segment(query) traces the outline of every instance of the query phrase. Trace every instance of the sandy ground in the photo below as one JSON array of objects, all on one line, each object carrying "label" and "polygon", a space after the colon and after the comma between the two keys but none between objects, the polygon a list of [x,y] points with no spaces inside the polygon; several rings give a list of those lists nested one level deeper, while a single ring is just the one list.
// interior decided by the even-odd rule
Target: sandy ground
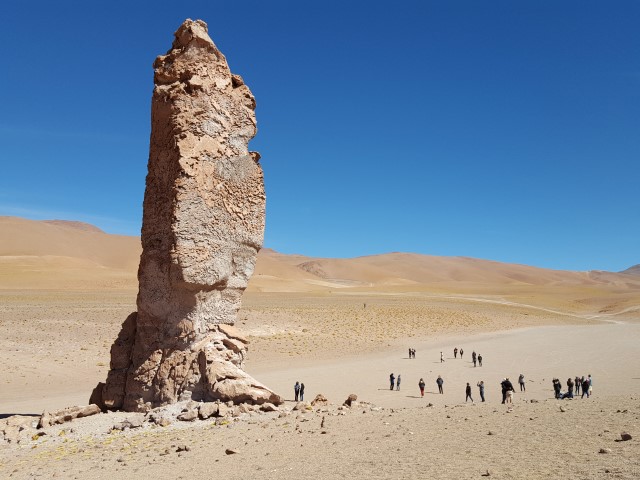
[{"label": "sandy ground", "polygon": [[[167,479],[210,477],[241,478],[479,478],[489,470],[492,478],[640,478],[640,277],[602,272],[562,272],[470,259],[393,254],[344,260],[316,259],[265,251],[244,298],[237,325],[251,339],[247,371],[288,399],[279,413],[245,414],[241,418],[178,424],[112,433],[111,427],[131,413],[102,414],[46,429],[46,435],[16,444],[0,443],[0,478]],[[111,345],[127,315],[135,309],[135,266],[140,242],[132,237],[113,237],[81,224],[35,222],[0,216],[0,418],[13,414],[35,415],[68,406],[86,404],[92,388],[106,377]],[[594,394],[590,399],[554,400],[550,379],[589,375],[594,377]],[[291,411],[294,381],[306,383],[306,401],[322,392],[332,404],[322,409]],[[516,386],[519,373],[525,374],[527,392],[517,392],[512,409],[500,404],[499,380],[509,376]],[[339,409],[344,399],[354,392],[363,403],[353,409]],[[389,391],[388,379],[391,372],[402,378],[400,391]],[[472,350],[483,355],[483,367],[474,367],[470,361]],[[481,404],[476,383],[485,380],[487,402]],[[475,403],[465,403],[465,383],[471,384]],[[444,395],[436,393],[436,375],[444,377]],[[417,383],[423,377],[428,387],[424,398],[420,398]],[[452,359],[455,346],[465,349],[464,359]],[[619,442],[621,432],[631,433],[633,440]],[[416,359],[408,359],[408,347],[416,348]],[[227,456],[226,448],[240,451]]]},{"label": "sandy ground", "polygon": [[[4,445],[0,450],[0,478],[123,478],[127,477],[168,479],[211,477],[242,478],[414,478],[418,475],[446,479],[479,478],[489,470],[492,478],[557,478],[570,475],[576,478],[637,478],[640,474],[640,374],[640,351],[637,347],[640,330],[638,323],[609,323],[600,325],[537,327],[460,337],[448,336],[415,345],[418,357],[409,361],[403,351],[387,351],[354,358],[332,359],[316,365],[285,365],[266,371],[251,369],[263,381],[291,397],[294,380],[305,381],[307,400],[322,391],[335,404],[323,410],[253,415],[216,425],[210,421],[109,434],[110,426],[127,414],[103,414],[48,429],[48,435],[19,446]],[[559,401],[552,398],[551,378],[591,373],[595,379],[592,398]],[[500,403],[498,383],[502,376],[516,377],[521,371],[527,376],[527,393],[517,393],[512,409]],[[486,403],[481,403],[474,385],[474,404],[464,402],[464,384],[481,379],[487,383]],[[341,412],[336,407],[348,393],[355,393],[366,403]],[[402,373],[401,391],[388,391],[387,378],[389,372]],[[472,349],[483,354],[483,367],[473,367],[468,358]],[[445,379],[445,394],[436,394],[434,379],[440,373]],[[421,375],[427,382],[427,394],[420,399],[416,383]],[[453,345],[465,348],[465,359],[452,359]],[[622,431],[635,437],[627,442],[618,442]],[[446,353],[444,364],[438,360],[440,348]],[[227,448],[238,450],[238,454],[226,455]],[[294,404],[289,401],[283,410],[289,410]],[[184,445],[189,450],[177,452]]]}]

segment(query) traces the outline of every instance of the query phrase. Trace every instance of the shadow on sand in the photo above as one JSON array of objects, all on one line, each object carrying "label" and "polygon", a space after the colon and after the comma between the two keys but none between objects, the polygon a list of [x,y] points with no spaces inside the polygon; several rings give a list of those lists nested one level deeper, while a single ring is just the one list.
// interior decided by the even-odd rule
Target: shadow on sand
[{"label": "shadow on sand", "polygon": [[30,413],[24,414],[26,413],[0,413],[0,419],[4,419],[12,416],[17,415],[28,417],[34,417],[36,418],[41,416],[41,414]]}]

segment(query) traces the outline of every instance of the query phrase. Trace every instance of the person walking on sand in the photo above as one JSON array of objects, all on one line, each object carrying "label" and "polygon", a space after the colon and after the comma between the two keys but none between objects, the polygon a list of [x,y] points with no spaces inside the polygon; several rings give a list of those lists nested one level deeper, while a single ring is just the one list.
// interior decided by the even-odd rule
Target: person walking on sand
[{"label": "person walking on sand", "polygon": [[389,378],[390,382],[390,390],[393,390],[394,388],[395,381],[395,377],[393,373],[391,373]]},{"label": "person walking on sand", "polygon": [[482,367],[482,357],[479,353],[477,357],[477,358],[479,366]]},{"label": "person walking on sand", "polygon": [[590,397],[592,395],[593,387],[592,389],[593,382],[593,380],[590,373],[588,376],[588,386],[589,384],[588,392]]},{"label": "person walking on sand", "polygon": [[583,376],[582,381],[582,394],[581,398],[584,398],[585,393],[588,399],[590,395],[589,388],[589,382],[588,378],[584,378]]},{"label": "person walking on sand", "polygon": [[482,402],[485,402],[484,391],[484,381],[481,380],[477,385],[479,389],[479,392],[481,399]]},{"label": "person walking on sand", "polygon": [[305,387],[304,383],[302,383],[300,384],[300,388],[299,397],[300,401],[304,401],[304,393]]},{"label": "person walking on sand", "polygon": [[454,359],[457,358],[458,349],[456,346],[454,349]]},{"label": "person walking on sand", "polygon": [[501,385],[502,401],[502,402],[500,403],[505,404],[506,398],[506,391],[507,393],[506,386],[506,378],[503,378],[503,379],[500,384]]},{"label": "person walking on sand", "polygon": [[442,377],[439,375],[436,381],[438,388],[440,394],[443,394],[443,382],[444,384]]},{"label": "person walking on sand", "polygon": [[580,395],[581,381],[581,380],[577,375],[574,380],[575,390],[575,396]]},{"label": "person walking on sand", "polygon": [[420,378],[418,385],[420,390],[421,396],[422,397],[424,397],[424,390],[426,385],[423,379],[424,378]]},{"label": "person walking on sand", "polygon": [[441,363],[444,362],[443,352],[440,352],[440,361]]},{"label": "person walking on sand", "polygon": [[396,390],[399,391],[400,391],[401,378],[401,374],[398,374],[397,379],[396,386]]},{"label": "person walking on sand", "polygon": [[520,391],[526,391],[525,382],[525,378],[523,374],[522,373],[519,375],[518,382],[520,386]]},{"label": "person walking on sand", "polygon": [[475,351],[473,351],[472,354],[472,361],[475,368],[476,366],[477,360],[477,356]]},{"label": "person walking on sand", "polygon": [[410,347],[408,350],[408,358],[411,359],[412,357],[412,350]]},{"label": "person walking on sand", "polygon": [[294,390],[295,400],[297,403],[299,400],[300,389],[300,385],[298,381],[297,380],[294,386]]},{"label": "person walking on sand", "polygon": [[461,347],[460,350],[459,349],[461,360],[463,356],[463,350]]},{"label": "person walking on sand", "polygon": [[465,404],[469,398],[472,402],[473,404],[474,402],[471,395],[472,391],[470,384],[467,381],[466,387],[466,391]]},{"label": "person walking on sand", "polygon": [[568,398],[573,398],[574,383],[572,379],[573,378],[568,378],[567,382],[568,394]]}]

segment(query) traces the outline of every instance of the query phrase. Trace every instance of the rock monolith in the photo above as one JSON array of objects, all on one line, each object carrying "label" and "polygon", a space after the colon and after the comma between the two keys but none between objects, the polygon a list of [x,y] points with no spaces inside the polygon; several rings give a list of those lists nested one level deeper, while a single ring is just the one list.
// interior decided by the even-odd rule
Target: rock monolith
[{"label": "rock monolith", "polygon": [[106,383],[98,385],[90,398],[104,408],[143,411],[184,400],[215,401],[258,404],[281,404],[283,399],[243,371],[248,342],[233,325],[263,240],[265,216],[265,193],[259,153],[248,151],[248,142],[256,135],[255,99],[241,77],[231,73],[224,56],[209,37],[206,24],[200,20],[186,20],[176,32],[171,51],[156,58],[152,107],[152,131],[143,209],[142,252],[138,273],[139,287],[137,310],[126,319],[111,349],[111,363]]}]

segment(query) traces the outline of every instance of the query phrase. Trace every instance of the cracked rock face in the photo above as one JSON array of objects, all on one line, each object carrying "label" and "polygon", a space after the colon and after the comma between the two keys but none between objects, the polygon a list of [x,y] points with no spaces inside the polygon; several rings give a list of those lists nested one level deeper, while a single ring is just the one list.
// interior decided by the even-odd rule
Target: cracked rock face
[{"label": "cracked rock face", "polygon": [[172,50],[156,59],[152,105],[152,129],[144,205],[137,311],[127,318],[111,350],[111,364],[106,384],[99,384],[91,398],[105,408],[141,411],[188,399],[211,401],[218,400],[260,404],[267,402],[281,404],[281,398],[242,371],[248,341],[233,327],[244,290],[253,271],[258,251],[262,247],[265,215],[265,192],[258,152],[248,152],[248,142],[256,135],[255,99],[241,77],[231,73],[224,56],[209,38],[205,22],[186,20],[176,32]]}]

